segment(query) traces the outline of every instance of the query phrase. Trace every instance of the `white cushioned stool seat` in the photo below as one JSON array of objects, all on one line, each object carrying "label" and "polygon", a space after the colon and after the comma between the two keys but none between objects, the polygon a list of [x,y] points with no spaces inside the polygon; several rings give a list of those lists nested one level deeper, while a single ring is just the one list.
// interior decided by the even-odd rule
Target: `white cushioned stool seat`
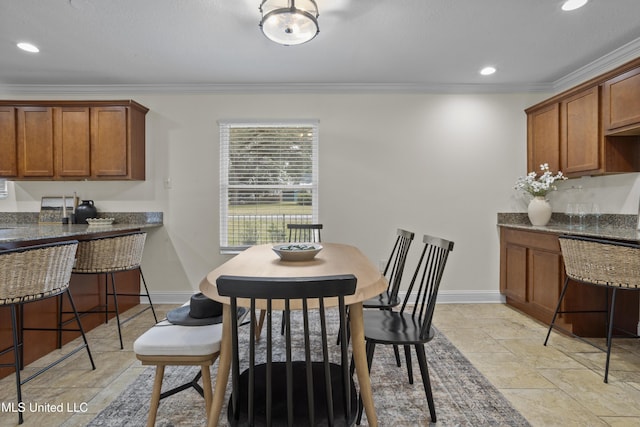
[{"label": "white cushioned stool seat", "polygon": [[148,330],[135,341],[133,347],[134,351],[137,355],[154,356],[162,355],[167,356],[197,356],[208,355],[216,353],[220,350],[220,343],[222,331],[222,324],[217,324],[198,326],[188,326],[174,325],[164,320]]},{"label": "white cushioned stool seat", "polygon": [[[212,400],[212,391],[210,367],[215,361],[219,354],[222,331],[222,323],[216,324],[192,326],[175,325],[167,321],[163,320],[142,334],[134,343],[133,348],[137,358],[145,365],[156,365],[156,371],[147,426],[154,426],[160,400],[183,390],[193,387],[204,397],[207,415],[210,409]],[[165,365],[185,365],[200,366],[200,370],[194,379],[182,385],[161,393]],[[202,377],[202,388],[197,382]]]}]

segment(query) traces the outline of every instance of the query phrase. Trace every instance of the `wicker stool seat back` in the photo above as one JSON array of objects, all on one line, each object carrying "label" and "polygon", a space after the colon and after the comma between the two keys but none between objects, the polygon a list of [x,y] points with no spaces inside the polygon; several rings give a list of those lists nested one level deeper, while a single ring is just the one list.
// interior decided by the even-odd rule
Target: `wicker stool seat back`
[{"label": "wicker stool seat back", "polygon": [[[617,291],[640,291],[640,245],[636,244],[577,236],[560,236],[559,240],[565,267],[566,279],[544,342],[547,346],[552,329],[557,328],[607,353],[606,358],[604,376],[604,382],[608,383],[608,379],[614,324]],[[559,326],[556,321],[558,314],[580,313],[581,316],[590,313],[600,315],[607,314],[603,325],[606,329],[606,348],[602,347],[592,340],[589,340]],[[608,302],[608,306],[602,309],[582,310],[574,309],[570,310],[563,306],[562,302],[566,294],[570,281],[583,285],[589,285],[599,287],[603,289],[602,301]],[[632,336],[637,335],[622,331]]]},{"label": "wicker stool seat back", "polygon": [[560,238],[560,243],[565,264],[566,274],[573,280],[606,286],[613,286],[629,288],[640,288],[640,245],[618,242],[613,242],[594,239],[578,239]]},{"label": "wicker stool seat back", "polygon": [[120,236],[94,239],[80,242],[78,248],[77,261],[73,271],[75,273],[103,273],[132,270],[140,267],[146,238],[146,233],[140,232]]},{"label": "wicker stool seat back", "polygon": [[[82,349],[86,349],[93,370],[95,366],[69,287],[71,274],[78,245],[77,240],[58,243],[24,247],[0,252],[0,306],[8,306],[10,310],[12,345],[4,349],[0,349],[0,356],[12,352],[14,356],[13,363],[1,363],[0,367],[12,367],[15,371],[17,402],[22,403],[22,385],[53,367]],[[21,371],[24,367],[24,350],[25,344],[24,331],[52,331],[61,337],[63,331],[81,332],[83,343],[71,351],[63,350],[66,354],[62,354],[58,359],[39,369],[26,378],[21,378]],[[34,322],[25,322],[24,304],[52,297],[63,297],[65,294],[68,298],[77,328],[63,328],[60,323],[55,327],[38,324],[39,320],[35,322],[36,326],[25,326]],[[18,423],[23,424],[24,411],[18,411]]]},{"label": "wicker stool seat back", "polygon": [[0,305],[20,303],[37,300],[64,292],[69,285],[70,278],[77,246],[77,242],[68,244],[51,246],[42,246],[36,249],[22,250],[13,250],[0,253]]},{"label": "wicker stool seat back", "polygon": [[[105,274],[105,290],[104,309],[97,308],[89,312],[103,312],[105,316],[105,322],[108,323],[110,313],[115,313],[121,350],[124,348],[122,336],[121,325],[148,310],[153,311],[154,323],[158,321],[141,268],[141,264],[146,237],[146,233],[140,231],[120,235],[103,237],[90,240],[81,241],[78,246],[77,260],[73,270],[73,274]],[[138,269],[144,290],[133,293],[119,292],[116,287],[115,273]],[[147,298],[149,303],[147,307],[124,320],[120,319],[118,296],[137,296]],[[113,303],[113,309],[109,310],[110,296]],[[112,285],[109,290],[109,281]]]}]

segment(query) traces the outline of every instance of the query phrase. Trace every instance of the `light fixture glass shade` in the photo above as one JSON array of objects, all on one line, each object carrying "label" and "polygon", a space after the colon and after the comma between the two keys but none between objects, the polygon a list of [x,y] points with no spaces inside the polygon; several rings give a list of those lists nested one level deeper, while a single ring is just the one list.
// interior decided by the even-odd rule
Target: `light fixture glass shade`
[{"label": "light fixture glass shade", "polygon": [[262,31],[266,37],[275,42],[284,45],[295,45],[304,43],[309,41],[315,37],[319,31],[317,20],[318,14],[317,6],[314,0],[291,0],[287,1],[279,0],[264,0],[260,7],[262,14],[262,18],[260,25]]}]

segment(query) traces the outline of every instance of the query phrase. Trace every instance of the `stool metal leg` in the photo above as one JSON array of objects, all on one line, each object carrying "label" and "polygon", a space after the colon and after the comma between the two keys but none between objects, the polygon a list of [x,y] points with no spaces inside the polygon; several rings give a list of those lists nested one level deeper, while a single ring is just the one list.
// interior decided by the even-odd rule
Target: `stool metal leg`
[{"label": "stool metal leg", "polygon": [[105,323],[108,324],[109,316],[109,296],[108,285],[109,273],[104,273],[105,283]]},{"label": "stool metal leg", "polygon": [[[149,291],[145,281],[143,273],[141,268],[139,268],[139,271],[145,291],[145,295],[143,296],[146,296],[149,302],[150,307],[154,317],[155,322],[158,323],[158,321],[153,304],[151,300]],[[143,310],[144,311],[147,309]]]},{"label": "stool metal leg", "polygon": [[608,328],[607,341],[607,350],[605,371],[604,378],[604,382],[608,384],[608,376],[610,359],[610,355],[612,344],[612,335],[614,315],[615,307],[616,293],[617,289],[613,287],[610,309],[610,316]]},{"label": "stool metal leg", "polygon": [[112,277],[111,278],[112,289],[114,301],[114,305],[116,317],[118,331],[121,349],[124,349],[122,336],[121,329],[120,320],[119,307],[117,299],[117,293],[115,281],[115,275],[113,272],[108,274]]},{"label": "stool metal leg", "polygon": [[565,283],[558,300],[557,306],[555,311],[551,322],[544,342],[544,346],[546,346],[551,332],[555,324],[556,319],[561,306],[561,304],[569,284],[569,279],[568,276],[565,280]]},{"label": "stool metal leg", "polygon": [[[78,326],[80,332],[84,343],[84,347],[86,348],[91,364],[93,370],[97,369],[96,368],[89,346],[83,327],[81,323],[80,317],[74,302],[69,288],[67,288],[66,293],[68,297],[77,322]],[[62,333],[60,331],[60,336]]]},{"label": "stool metal leg", "polygon": [[[14,356],[15,376],[16,380],[17,400],[19,405],[22,401],[21,384],[21,379],[20,375],[21,365],[19,348],[18,333],[17,315],[16,310],[16,304],[10,305],[12,325],[13,347]],[[19,424],[23,423],[23,411],[18,411]]]}]

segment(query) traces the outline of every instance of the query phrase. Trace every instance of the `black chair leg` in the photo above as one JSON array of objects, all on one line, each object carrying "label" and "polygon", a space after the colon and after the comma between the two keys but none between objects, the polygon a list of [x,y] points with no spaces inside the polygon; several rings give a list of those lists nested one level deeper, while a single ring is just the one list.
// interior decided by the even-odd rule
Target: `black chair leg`
[{"label": "black chair leg", "polygon": [[413,384],[414,383],[412,366],[411,355],[411,348],[409,345],[405,345],[404,348],[405,356],[407,367],[407,371],[409,380],[409,384]]},{"label": "black chair leg", "polygon": [[556,319],[561,306],[561,304],[567,289],[568,287],[569,281],[568,277],[567,279],[566,277],[564,286],[562,290],[551,322],[549,326],[547,334],[544,342],[544,346],[546,346],[552,330],[555,324]]},{"label": "black chair leg", "polygon": [[397,367],[401,367],[400,355],[399,354],[399,349],[397,345],[393,345],[394,354],[396,361],[396,363]]},{"label": "black chair leg", "polygon": [[608,383],[608,376],[610,360],[610,355],[612,343],[612,334],[613,328],[614,314],[616,295],[616,288],[613,288],[610,309],[610,315],[608,328],[607,341],[607,350],[605,370],[604,379],[604,383]]},{"label": "black chair leg", "polygon": [[435,408],[431,385],[429,375],[424,347],[422,344],[416,344],[415,347],[417,355],[425,391],[428,403],[430,414],[432,424],[437,421]]}]

